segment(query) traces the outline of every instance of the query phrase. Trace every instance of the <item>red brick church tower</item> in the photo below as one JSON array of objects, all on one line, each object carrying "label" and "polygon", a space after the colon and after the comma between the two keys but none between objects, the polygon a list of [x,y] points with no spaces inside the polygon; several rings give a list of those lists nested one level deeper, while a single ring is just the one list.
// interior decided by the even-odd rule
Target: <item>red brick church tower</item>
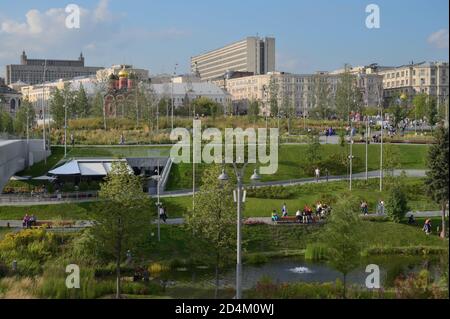
[{"label": "red brick church tower", "polygon": [[112,74],[109,76],[107,92],[104,97],[104,109],[106,117],[116,117],[125,115],[125,102],[132,92],[133,88],[133,74],[129,74],[124,68],[117,74],[119,75]]}]

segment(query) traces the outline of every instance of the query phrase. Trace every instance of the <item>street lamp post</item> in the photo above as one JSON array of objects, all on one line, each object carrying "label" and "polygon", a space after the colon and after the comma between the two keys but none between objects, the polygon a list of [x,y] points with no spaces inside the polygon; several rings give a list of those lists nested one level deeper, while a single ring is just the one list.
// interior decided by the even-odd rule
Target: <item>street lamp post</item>
[{"label": "street lamp post", "polygon": [[378,104],[380,109],[381,121],[381,126],[380,143],[381,141],[380,148],[380,192],[382,192],[383,188],[383,151],[384,133],[383,135],[384,129],[384,120],[383,107],[381,101],[381,95],[379,91],[380,89],[377,90],[378,96]]},{"label": "street lamp post", "polygon": [[[236,274],[236,299],[242,299],[242,213],[243,193],[243,178],[245,171],[245,169],[248,163],[244,163],[243,167],[239,169],[236,163],[233,163],[233,167],[237,178],[237,189],[236,193],[237,211],[237,251]],[[224,182],[230,179],[223,168],[221,175],[219,176],[219,180]],[[257,172],[256,169],[251,177],[252,182],[261,179]]]},{"label": "street lamp post", "polygon": [[68,157],[67,156],[67,94],[65,94],[64,99],[64,158]]},{"label": "street lamp post", "polygon": [[157,163],[157,168],[156,173],[157,171],[157,176],[153,178],[157,181],[157,201],[156,205],[157,209],[157,232],[158,242],[162,241],[161,240],[160,233],[160,208],[161,204],[160,199],[160,178],[161,180],[160,171],[160,164],[159,159]]},{"label": "street lamp post", "polygon": [[[44,100],[45,90],[45,80],[46,66],[47,62],[46,60],[44,61],[43,76],[42,91],[41,110],[43,122],[43,142],[44,152],[48,151],[47,150],[46,136],[46,132],[45,117],[46,117],[45,112]],[[44,162],[46,165],[46,156],[44,156]]]},{"label": "street lamp post", "polygon": [[174,86],[174,79],[176,75],[176,72],[178,64],[176,62],[174,69],[174,71],[171,83],[171,128],[173,132],[174,126]]}]

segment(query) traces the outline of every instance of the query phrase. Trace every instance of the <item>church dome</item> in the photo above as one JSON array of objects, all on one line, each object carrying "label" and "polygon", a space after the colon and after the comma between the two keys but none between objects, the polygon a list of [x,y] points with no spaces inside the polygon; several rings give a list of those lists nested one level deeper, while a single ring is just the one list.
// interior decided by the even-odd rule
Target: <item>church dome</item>
[{"label": "church dome", "polygon": [[125,69],[123,69],[119,72],[118,76],[119,74],[119,78],[128,78],[129,74]]}]

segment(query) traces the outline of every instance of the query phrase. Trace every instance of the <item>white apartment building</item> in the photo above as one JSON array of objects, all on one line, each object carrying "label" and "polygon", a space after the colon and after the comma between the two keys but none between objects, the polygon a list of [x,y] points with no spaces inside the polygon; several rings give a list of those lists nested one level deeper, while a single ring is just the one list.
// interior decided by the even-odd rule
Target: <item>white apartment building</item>
[{"label": "white apartment building", "polygon": [[414,96],[419,93],[425,93],[436,98],[439,106],[448,101],[449,85],[449,67],[447,62],[421,62],[423,63],[405,65],[386,69],[378,72],[383,77],[384,97],[387,104],[391,103],[393,99],[403,94],[408,97],[408,104],[411,105]]},{"label": "white apartment building", "polygon": [[246,39],[233,43],[224,47],[195,56],[191,58],[191,69],[193,74],[199,74],[202,80],[210,80],[222,77],[229,71],[236,71],[251,72],[255,75],[264,74],[275,71],[275,38],[266,37],[262,39],[258,37],[247,37]]},{"label": "white apartment building", "polygon": [[190,83],[182,82],[184,83],[172,83],[152,84],[152,88],[156,95],[158,100],[165,99],[169,99],[173,98],[175,108],[181,107],[185,104],[186,100],[191,101],[201,97],[206,97],[224,106],[232,102],[230,94],[212,83],[203,83],[198,82]]}]

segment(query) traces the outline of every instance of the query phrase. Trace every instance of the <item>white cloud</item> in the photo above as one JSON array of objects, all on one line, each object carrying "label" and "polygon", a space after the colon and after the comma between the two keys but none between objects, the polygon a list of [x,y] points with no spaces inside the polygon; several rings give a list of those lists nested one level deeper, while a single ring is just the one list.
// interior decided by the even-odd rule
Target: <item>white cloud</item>
[{"label": "white cloud", "polygon": [[98,5],[94,12],[94,17],[95,21],[99,22],[106,21],[110,20],[112,18],[112,14],[110,12],[108,7],[109,3],[109,0],[100,0]]},{"label": "white cloud", "polygon": [[435,47],[439,49],[448,49],[449,47],[449,30],[447,29],[441,29],[431,34],[428,38],[428,43]]}]

